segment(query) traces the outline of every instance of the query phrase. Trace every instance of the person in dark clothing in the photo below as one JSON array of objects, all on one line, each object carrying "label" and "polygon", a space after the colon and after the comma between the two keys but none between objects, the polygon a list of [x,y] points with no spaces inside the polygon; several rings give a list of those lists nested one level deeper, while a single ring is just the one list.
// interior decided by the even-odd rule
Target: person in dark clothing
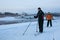
[{"label": "person in dark clothing", "polygon": [[43,31],[43,25],[44,17],[44,13],[39,6],[38,11],[38,12],[36,16],[34,16],[34,18],[38,18],[38,19],[39,31],[41,34]]},{"label": "person in dark clothing", "polygon": [[47,28],[49,25],[49,23],[52,28],[52,21],[53,17],[51,13],[49,11],[47,15],[46,14],[47,24]]}]

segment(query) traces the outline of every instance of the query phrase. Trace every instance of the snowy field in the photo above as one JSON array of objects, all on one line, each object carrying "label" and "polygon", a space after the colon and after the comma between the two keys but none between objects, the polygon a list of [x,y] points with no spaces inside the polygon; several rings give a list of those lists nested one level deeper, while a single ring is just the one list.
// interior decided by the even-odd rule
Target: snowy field
[{"label": "snowy field", "polygon": [[0,25],[9,24],[19,23],[28,22],[36,21],[37,19],[32,18],[34,17],[30,18],[27,16],[29,18],[23,17],[25,18],[17,17],[11,17],[7,16],[7,17],[0,18]]},{"label": "snowy field", "polygon": [[[37,31],[38,27],[37,21],[33,22],[20,23],[14,24],[2,25],[0,25],[0,40],[54,40],[52,39],[56,40],[60,40],[60,34],[59,36],[60,32],[60,19],[58,18],[55,20],[53,20],[53,26],[51,27],[46,28],[48,27],[46,27],[47,21],[45,19],[44,24],[44,31],[41,35],[41,32],[39,35],[35,36],[33,35],[36,34],[36,29]],[[23,34],[29,24],[30,23],[31,23],[28,29],[25,34],[24,36]]]}]

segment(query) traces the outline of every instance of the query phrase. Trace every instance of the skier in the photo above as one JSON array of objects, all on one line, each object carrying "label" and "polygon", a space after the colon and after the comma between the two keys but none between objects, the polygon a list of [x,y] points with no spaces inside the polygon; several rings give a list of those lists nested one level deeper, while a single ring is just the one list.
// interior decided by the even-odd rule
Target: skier
[{"label": "skier", "polygon": [[40,33],[44,32],[43,31],[43,25],[44,17],[44,13],[39,6],[38,11],[38,12],[36,16],[34,16],[34,18],[38,18],[39,30]]},{"label": "skier", "polygon": [[49,25],[49,23],[52,28],[52,21],[53,17],[51,13],[49,11],[47,15],[46,14],[47,24],[47,28]]}]

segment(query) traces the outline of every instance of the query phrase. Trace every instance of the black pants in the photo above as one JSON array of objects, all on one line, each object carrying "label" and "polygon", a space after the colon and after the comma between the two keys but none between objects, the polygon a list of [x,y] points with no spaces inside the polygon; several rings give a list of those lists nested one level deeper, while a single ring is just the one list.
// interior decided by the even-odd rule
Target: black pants
[{"label": "black pants", "polygon": [[47,24],[47,28],[49,25],[49,23],[52,28],[52,20],[48,20]]},{"label": "black pants", "polygon": [[39,32],[41,32],[42,34],[43,30],[43,20],[38,20],[39,28]]}]

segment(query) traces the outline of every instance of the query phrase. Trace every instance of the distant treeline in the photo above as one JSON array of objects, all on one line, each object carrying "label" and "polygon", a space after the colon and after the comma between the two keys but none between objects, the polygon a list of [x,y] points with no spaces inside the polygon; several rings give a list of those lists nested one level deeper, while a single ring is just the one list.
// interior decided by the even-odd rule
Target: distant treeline
[{"label": "distant treeline", "polygon": [[8,12],[1,13],[0,11],[0,17],[11,16],[18,16],[18,13],[14,13]]},{"label": "distant treeline", "polygon": [[[50,13],[54,16],[58,16],[56,17],[60,16],[60,13]],[[45,13],[45,17],[46,15],[48,13]]]},{"label": "distant treeline", "polygon": [[[20,15],[29,16],[33,16],[37,14],[33,14],[23,13],[19,14],[21,13],[17,13],[5,12],[4,13],[0,12],[0,17],[10,16],[14,16],[12,17],[17,16],[22,16]],[[50,13],[54,16],[60,16],[60,13]],[[45,17],[46,15],[48,13],[45,13]]]}]

